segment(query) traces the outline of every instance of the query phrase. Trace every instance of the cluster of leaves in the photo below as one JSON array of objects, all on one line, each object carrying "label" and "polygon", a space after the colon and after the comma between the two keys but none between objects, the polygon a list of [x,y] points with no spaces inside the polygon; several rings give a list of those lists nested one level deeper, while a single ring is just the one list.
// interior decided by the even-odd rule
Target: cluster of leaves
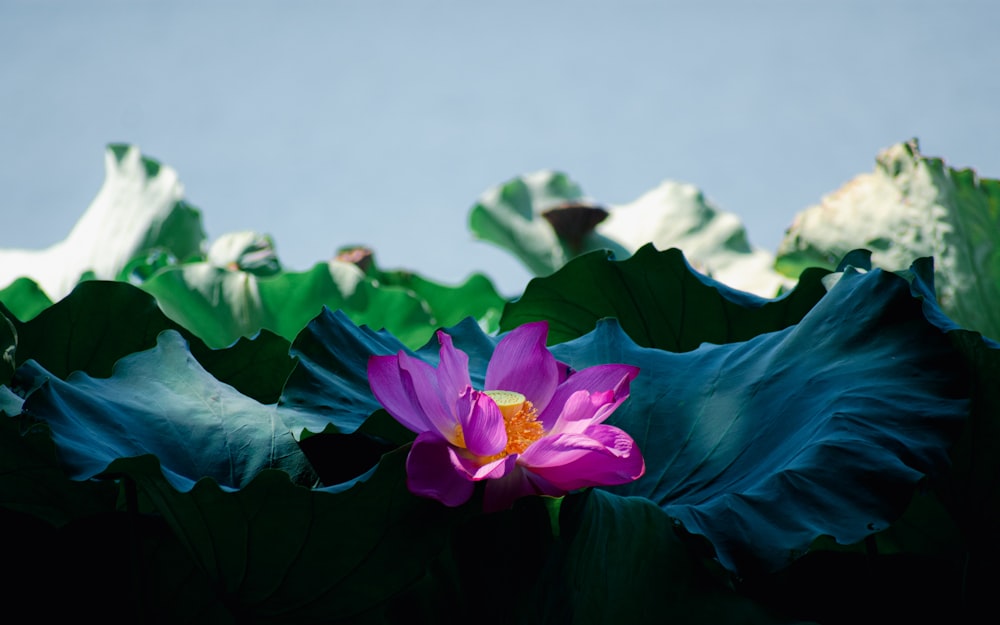
[{"label": "cluster of leaves", "polygon": [[470,316],[494,330],[504,301],[484,274],[472,274],[462,286],[444,286],[404,271],[385,271],[376,266],[373,252],[362,247],[340,250],[336,257],[302,272],[284,271],[270,236],[248,231],[229,233],[207,245],[198,211],[182,199],[182,188],[173,170],[141,154],[135,146],[111,145],[106,153],[106,180],[93,203],[66,239],[45,250],[0,250],[0,283],[10,282],[0,293],[0,298],[19,319],[29,319],[69,293],[79,281],[91,279],[130,282],[151,295],[169,318],[194,333],[211,348],[224,348],[263,329],[291,341],[322,306],[346,311],[356,322],[385,328],[413,347],[423,344],[437,328]]},{"label": "cluster of leaves", "polygon": [[[760,269],[761,256],[696,194],[669,184],[626,209],[598,207],[558,172],[533,174],[488,191],[473,207],[469,223],[476,235],[507,247],[539,274],[516,299],[504,301],[481,274],[454,288],[375,266],[370,251],[358,247],[302,273],[284,272],[268,237],[245,232],[222,237],[206,253],[196,211],[180,199],[173,171],[125,146],[109,148],[109,178],[88,214],[130,215],[143,233],[88,250],[73,236],[25,266],[0,294],[0,516],[7,566],[19,574],[5,589],[41,618],[94,613],[106,621],[238,623],[476,622],[848,622],[863,608],[870,617],[959,620],[986,602],[999,549],[1000,348],[985,303],[997,283],[968,286],[963,264],[980,239],[953,253],[954,239],[900,267],[885,268],[871,239],[836,251],[836,264],[807,263],[792,281],[765,265],[754,289],[777,289],[768,297],[727,281]],[[393,421],[374,399],[365,376],[368,356],[405,350],[436,363],[432,330],[443,327],[469,356],[473,381],[482,383],[488,358],[503,332],[540,318],[549,321],[551,351],[574,369],[615,361],[640,367],[630,398],[610,420],[633,436],[646,458],[647,474],[630,485],[572,493],[561,499],[526,498],[507,511],[483,515],[478,500],[450,509],[406,490],[404,463],[413,435]],[[943,168],[908,144],[879,157],[884,176],[915,176],[926,169],[956,214],[991,217],[994,249],[998,224],[996,184]],[[699,270],[691,265],[684,240],[639,240],[627,224],[643,224],[669,238],[679,234],[649,224],[684,224]],[[942,280],[964,285],[945,306],[934,290]],[[809,250],[804,218],[788,234]],[[787,250],[777,268],[806,253]],[[718,258],[704,240],[721,241]],[[935,266],[938,255],[960,260]]]}]

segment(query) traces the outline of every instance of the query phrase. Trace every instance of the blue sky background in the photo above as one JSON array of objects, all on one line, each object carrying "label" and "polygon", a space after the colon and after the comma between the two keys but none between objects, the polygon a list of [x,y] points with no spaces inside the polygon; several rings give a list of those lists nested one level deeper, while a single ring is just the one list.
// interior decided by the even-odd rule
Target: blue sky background
[{"label": "blue sky background", "polygon": [[773,252],[794,215],[858,174],[871,171],[878,150],[916,136],[923,153],[1000,178],[1000,1],[830,1],[566,2],[239,1],[218,1],[0,0],[0,247],[41,248],[63,239],[84,211],[103,181],[103,151],[108,142],[129,142],[178,171],[189,202],[201,209],[209,240],[230,231],[250,229],[271,234],[288,269],[306,269],[343,245],[361,243],[374,247],[380,267],[413,269],[438,282],[456,283],[475,270],[488,274],[505,294],[519,294],[530,275],[512,255],[470,236],[467,211],[485,189],[517,175],[546,168],[566,172],[593,198],[606,203],[627,203],[667,179],[696,184],[719,208],[739,214],[753,243]]}]

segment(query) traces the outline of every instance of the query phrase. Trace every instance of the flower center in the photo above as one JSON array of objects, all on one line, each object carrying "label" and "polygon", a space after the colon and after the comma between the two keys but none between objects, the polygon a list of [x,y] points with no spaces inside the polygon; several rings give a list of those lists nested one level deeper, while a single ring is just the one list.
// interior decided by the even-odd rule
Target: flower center
[{"label": "flower center", "polygon": [[516,392],[500,390],[489,390],[483,392],[494,400],[503,415],[507,437],[507,444],[503,451],[486,459],[491,461],[514,453],[518,454],[522,453],[533,443],[545,435],[544,426],[537,420],[538,416],[533,406],[522,394]]}]

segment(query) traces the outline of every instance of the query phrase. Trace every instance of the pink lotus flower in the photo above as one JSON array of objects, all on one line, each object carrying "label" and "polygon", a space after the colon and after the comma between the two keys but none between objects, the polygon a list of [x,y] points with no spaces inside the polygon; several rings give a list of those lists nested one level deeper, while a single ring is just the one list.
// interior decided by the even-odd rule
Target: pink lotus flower
[{"label": "pink lotus flower", "polygon": [[507,508],[519,497],[533,494],[559,496],[583,487],[626,483],[640,478],[645,470],[644,461],[632,438],[621,429],[601,423],[629,396],[629,384],[640,372],[636,367],[619,364],[598,365],[571,373],[568,366],[558,362],[545,346],[548,328],[545,321],[522,325],[506,335],[498,344],[486,369],[485,391],[472,388],[466,354],[453,346],[451,337],[439,330],[440,358],[437,368],[402,351],[395,355],[370,357],[368,364],[369,383],[376,398],[397,421],[418,435],[407,457],[408,488],[417,495],[433,498],[449,506],[459,506],[471,498],[476,481],[487,480],[483,507],[490,512]]}]

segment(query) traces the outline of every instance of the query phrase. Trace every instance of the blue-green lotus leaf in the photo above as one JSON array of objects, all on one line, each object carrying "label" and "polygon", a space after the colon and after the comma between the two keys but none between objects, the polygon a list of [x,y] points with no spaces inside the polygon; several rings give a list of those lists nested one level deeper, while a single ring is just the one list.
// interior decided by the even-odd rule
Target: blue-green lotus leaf
[{"label": "blue-green lotus leaf", "polygon": [[[367,379],[367,360],[371,354],[393,354],[402,350],[411,355],[417,353],[428,362],[437,363],[439,346],[435,337],[415,352],[385,330],[375,331],[366,326],[356,326],[344,312],[325,309],[296,337],[289,352],[297,361],[285,385],[279,404],[280,414],[298,438],[306,431],[319,432],[331,427],[334,432],[348,434],[356,431],[380,405],[372,394]],[[488,360],[497,339],[485,334],[470,316],[447,332],[460,332],[456,345],[467,345],[474,380],[482,384]]]},{"label": "blue-green lotus leaf", "polygon": [[575,367],[601,360],[625,360],[643,367],[629,405],[609,420],[633,434],[647,458],[647,474],[635,483],[612,490],[653,499],[690,531],[708,537],[725,567],[743,573],[777,570],[805,551],[815,538],[826,534],[847,545],[885,528],[903,512],[921,478],[941,475],[948,466],[947,451],[968,415],[968,375],[961,357],[941,330],[927,321],[903,278],[877,270],[863,275],[849,269],[834,289],[797,325],[741,343],[705,346],[684,355],[635,349],[614,323],[606,322],[592,335],[552,350]]},{"label": "blue-green lotus leaf", "polygon": [[60,460],[70,479],[85,480],[101,475],[114,460],[151,454],[159,459],[166,477],[175,488],[186,492],[202,477],[212,478],[224,489],[238,489],[265,468],[281,468],[296,479],[306,479],[310,474],[309,464],[272,404],[262,404],[210,375],[191,354],[183,337],[176,330],[161,331],[155,348],[125,356],[116,363],[110,378],[97,378],[78,371],[63,380],[44,369],[32,359],[15,371],[16,386],[38,389],[27,396],[23,406],[24,412],[49,424]]}]

